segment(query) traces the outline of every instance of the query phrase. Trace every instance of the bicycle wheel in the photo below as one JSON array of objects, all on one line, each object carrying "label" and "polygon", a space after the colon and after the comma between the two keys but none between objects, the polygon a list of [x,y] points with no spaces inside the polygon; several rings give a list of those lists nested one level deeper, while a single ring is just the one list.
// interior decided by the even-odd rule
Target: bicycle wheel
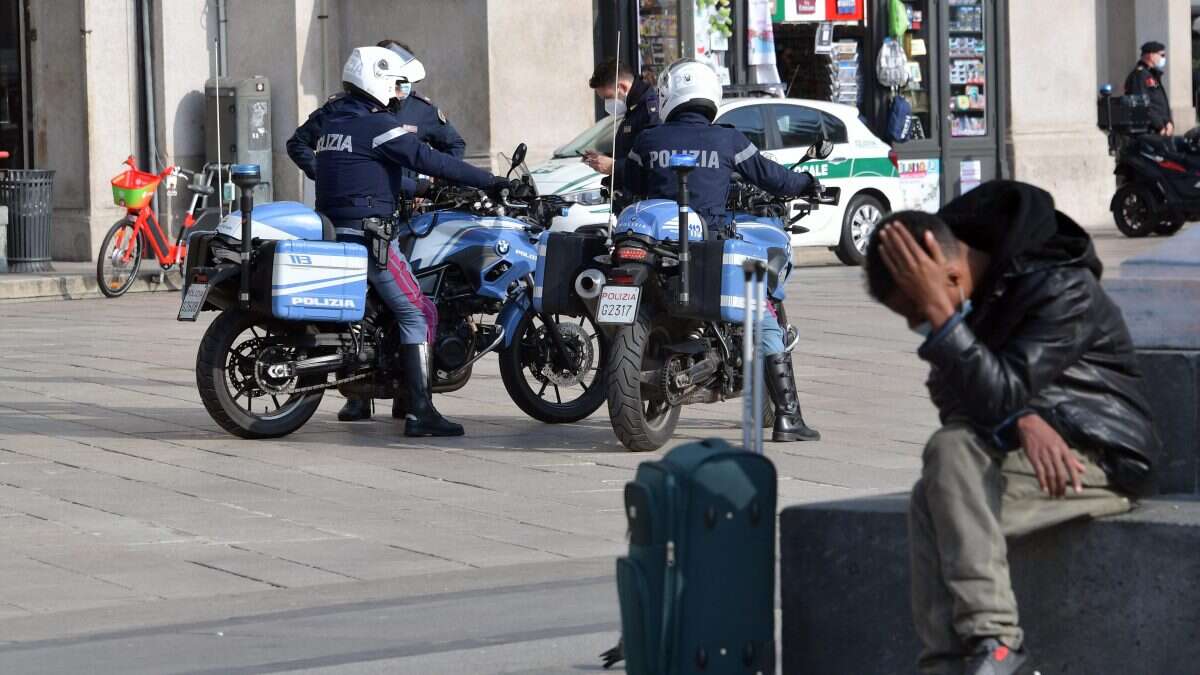
[{"label": "bicycle wheel", "polygon": [[127,217],[115,223],[104,238],[97,263],[97,282],[101,293],[110,298],[122,296],[130,287],[136,278],[141,262],[143,243],[132,222]]}]

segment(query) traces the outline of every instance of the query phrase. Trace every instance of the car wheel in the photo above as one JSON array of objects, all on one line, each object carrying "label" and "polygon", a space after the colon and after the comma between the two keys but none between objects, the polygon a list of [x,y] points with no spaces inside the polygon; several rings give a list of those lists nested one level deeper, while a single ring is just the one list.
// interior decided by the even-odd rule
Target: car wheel
[{"label": "car wheel", "polygon": [[839,244],[834,250],[840,261],[847,265],[856,266],[863,264],[869,239],[884,215],[885,208],[881,201],[875,197],[860,193],[852,199],[845,210]]}]

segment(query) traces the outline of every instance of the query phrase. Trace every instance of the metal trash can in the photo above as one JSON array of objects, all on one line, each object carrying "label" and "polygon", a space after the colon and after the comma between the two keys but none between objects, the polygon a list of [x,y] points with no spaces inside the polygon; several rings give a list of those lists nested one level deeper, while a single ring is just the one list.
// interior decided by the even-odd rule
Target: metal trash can
[{"label": "metal trash can", "polygon": [[0,170],[0,204],[8,206],[7,253],[10,272],[35,272],[52,271],[51,258],[51,244],[52,188],[55,170],[10,170]]}]

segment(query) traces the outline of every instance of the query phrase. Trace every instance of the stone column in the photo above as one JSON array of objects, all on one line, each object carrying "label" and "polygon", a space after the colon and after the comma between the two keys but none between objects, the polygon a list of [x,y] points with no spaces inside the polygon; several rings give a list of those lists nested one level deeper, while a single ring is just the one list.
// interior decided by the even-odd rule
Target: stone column
[{"label": "stone column", "polygon": [[1045,188],[1054,196],[1058,208],[1086,226],[1110,225],[1112,220],[1108,208],[1115,186],[1105,138],[1096,128],[1097,64],[1097,25],[1095,0],[1061,0],[1052,4],[1052,20],[1047,20],[1048,5],[1040,2],[1009,1],[1009,44],[1001,46],[1007,53],[1009,65],[1013,178]]}]

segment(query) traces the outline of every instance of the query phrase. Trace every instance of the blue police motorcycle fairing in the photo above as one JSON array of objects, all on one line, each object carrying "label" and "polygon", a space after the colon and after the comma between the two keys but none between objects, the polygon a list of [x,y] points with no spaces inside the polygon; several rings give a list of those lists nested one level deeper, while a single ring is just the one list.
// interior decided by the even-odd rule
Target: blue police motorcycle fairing
[{"label": "blue police motorcycle fairing", "polygon": [[[232,322],[259,327],[263,335],[220,347],[233,356],[215,355],[207,334],[197,361],[202,398],[216,421],[228,431],[246,438],[276,437],[290,433],[306,422],[325,388],[337,387],[346,396],[390,398],[403,390],[394,318],[364,282],[370,256],[362,245],[336,242],[331,223],[313,210],[294,201],[264,204],[249,210],[252,248],[248,272],[249,303],[239,303],[243,222],[241,211],[228,214],[214,230],[191,235],[180,320],[194,320],[201,310],[214,309],[223,312],[208,330],[224,340]],[[480,213],[480,194],[471,190],[472,199],[451,202],[451,208],[420,214],[397,226],[400,235],[395,244],[405,253],[423,294],[437,306],[438,324],[432,347],[435,392],[454,391],[467,383],[474,362],[493,350],[499,354],[506,388],[524,411],[546,422],[575,421],[593,412],[603,401],[603,389],[595,386],[573,399],[557,389],[585,369],[598,376],[600,349],[587,341],[597,333],[533,311],[530,284],[538,259],[534,221],[513,218],[500,209]],[[247,396],[248,406],[256,399],[274,399],[279,410],[262,414],[240,409],[239,396]],[[231,379],[223,396],[216,371]],[[540,398],[551,383],[556,384],[548,404]],[[221,367],[201,376],[201,370],[221,361]],[[558,339],[549,338],[551,324],[559,326]],[[520,378],[528,371],[534,384]]]}]

